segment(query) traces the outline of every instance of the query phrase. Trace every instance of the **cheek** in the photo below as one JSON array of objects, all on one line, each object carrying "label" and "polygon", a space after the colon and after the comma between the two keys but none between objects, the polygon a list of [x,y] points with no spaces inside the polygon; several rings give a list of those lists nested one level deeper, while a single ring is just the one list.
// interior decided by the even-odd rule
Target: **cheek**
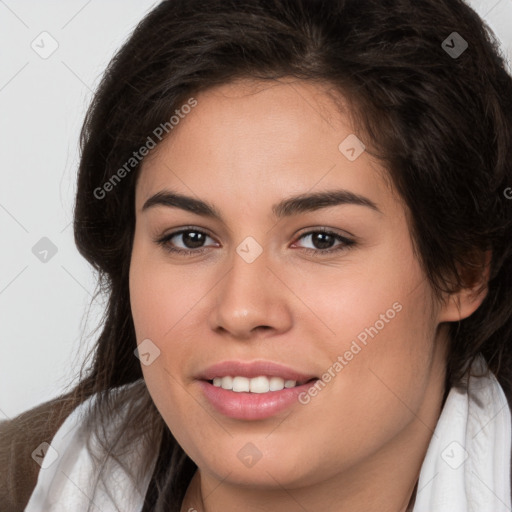
[{"label": "cheek", "polygon": [[190,395],[184,391],[184,383],[179,372],[184,361],[190,358],[190,343],[183,343],[181,334],[185,328],[189,338],[194,325],[190,319],[196,315],[195,310],[199,301],[206,291],[198,287],[200,280],[192,282],[186,272],[174,268],[163,258],[155,257],[155,249],[141,241],[135,235],[130,267],[129,284],[131,308],[137,342],[149,339],[157,348],[160,354],[148,365],[141,364],[144,379],[152,399],[167,423],[178,436],[184,436],[194,419],[193,415],[187,421],[187,429],[181,434],[183,427],[183,418],[190,416]]},{"label": "cheek", "polygon": [[[329,346],[332,361],[341,362],[333,382],[331,399],[340,406],[333,413],[331,434],[335,435],[337,424],[345,423],[345,436],[355,443],[362,438],[368,440],[364,448],[368,453],[394,436],[418,416],[428,389],[435,352],[434,329],[429,320],[429,313],[424,305],[428,304],[428,289],[420,288],[407,294],[393,293],[381,300],[369,296],[360,312],[353,312],[353,320],[357,319],[356,324],[344,324],[340,320],[338,327],[341,334],[338,344]],[[352,418],[358,418],[358,422],[346,421],[347,415]]]},{"label": "cheek", "polygon": [[169,264],[165,259],[165,254],[157,252],[151,247],[149,242],[138,242],[136,235],[134,242],[130,267],[130,277],[129,281],[131,309],[138,341],[149,338],[160,344],[171,335],[172,331],[179,328],[179,324],[196,305],[204,293],[198,280],[193,281],[186,272]]},{"label": "cheek", "polygon": [[[323,380],[328,382],[311,401],[309,407],[328,413],[324,423],[316,427],[331,430],[329,435],[336,436],[337,429],[343,426],[345,438],[357,444],[362,435],[368,442],[364,449],[370,450],[394,435],[409,422],[414,420],[427,389],[434,356],[435,323],[432,318],[430,290],[419,265],[411,253],[390,251],[383,251],[362,271],[339,270],[335,279],[318,279],[315,286],[305,278],[301,289],[303,301],[311,305],[322,322],[316,321],[317,332],[310,331],[309,338],[315,339],[324,360],[330,361],[324,368]],[[331,332],[326,335],[326,324]]]}]

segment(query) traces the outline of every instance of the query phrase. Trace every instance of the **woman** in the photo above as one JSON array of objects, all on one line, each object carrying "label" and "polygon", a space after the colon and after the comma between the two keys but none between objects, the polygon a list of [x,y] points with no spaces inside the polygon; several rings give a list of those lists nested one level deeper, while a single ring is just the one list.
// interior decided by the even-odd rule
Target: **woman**
[{"label": "woman", "polygon": [[[324,0],[170,0],[162,2],[143,20],[109,66],[84,122],[74,228],[77,247],[98,273],[109,302],[92,365],[73,392],[3,425],[5,439],[12,439],[10,473],[2,491],[9,510],[46,510],[268,511],[341,510],[439,512],[458,510],[510,511],[510,401],[512,390],[512,203],[505,192],[512,184],[512,82],[494,36],[475,13],[460,0]],[[36,472],[30,453],[42,468]]]}]

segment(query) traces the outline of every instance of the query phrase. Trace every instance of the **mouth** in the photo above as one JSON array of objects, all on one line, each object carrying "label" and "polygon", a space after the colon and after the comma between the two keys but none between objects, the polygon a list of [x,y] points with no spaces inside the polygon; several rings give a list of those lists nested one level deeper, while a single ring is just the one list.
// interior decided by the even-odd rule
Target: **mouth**
[{"label": "mouth", "polygon": [[[235,381],[234,391],[249,391],[251,382],[253,383],[256,389],[267,385],[267,379],[269,388],[273,387],[277,388],[282,385],[292,386],[291,382],[293,381],[293,387],[297,384],[303,384],[314,378],[318,378],[314,373],[307,374],[279,363],[263,360],[250,361],[232,360],[217,363],[207,368],[195,375],[195,379],[209,381],[214,385],[233,389],[231,381]],[[249,389],[245,389],[248,383],[249,383]]]},{"label": "mouth", "polygon": [[262,375],[252,378],[241,376],[221,376],[205,381],[212,385],[212,386],[237,393],[254,393],[258,394],[273,393],[288,389],[299,387],[309,383],[312,383],[318,380],[316,377],[307,378],[300,380],[286,379],[276,376],[267,376]]},{"label": "mouth", "polygon": [[[280,389],[266,390],[266,384],[256,384],[256,388],[251,391],[251,383],[248,391],[246,382],[239,383],[235,376],[231,389],[226,389],[219,385],[217,378],[210,380],[202,380],[198,381],[204,396],[212,407],[214,412],[220,413],[224,417],[245,421],[264,420],[272,417],[295,406],[303,406],[300,397],[320,380],[316,377],[303,382],[288,381],[288,386],[279,386]],[[273,378],[261,377],[270,383]],[[260,381],[258,377],[250,381]]]},{"label": "mouth", "polygon": [[259,420],[271,417],[286,409],[300,404],[300,396],[320,379],[313,374],[308,374],[288,366],[276,362],[265,360],[247,361],[231,360],[217,363],[207,368],[195,375],[204,396],[212,407],[214,411],[228,417],[242,420]]}]

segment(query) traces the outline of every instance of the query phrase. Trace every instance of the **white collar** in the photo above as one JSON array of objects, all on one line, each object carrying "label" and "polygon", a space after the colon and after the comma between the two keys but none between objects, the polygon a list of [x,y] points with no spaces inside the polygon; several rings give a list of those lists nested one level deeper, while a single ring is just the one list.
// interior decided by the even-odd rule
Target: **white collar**
[{"label": "white collar", "polygon": [[[510,410],[504,392],[493,374],[488,377],[470,377],[468,388],[452,388],[448,395],[430,443],[421,469],[413,512],[512,512],[510,483],[512,427]],[[95,397],[92,397],[74,410],[60,427],[51,443],[52,449],[46,451],[36,486],[24,512],[50,512],[87,511],[91,500],[97,508],[91,507],[93,511],[110,512],[121,510],[142,511],[144,497],[152,474],[144,475],[135,487],[125,472],[115,461],[109,461],[105,468],[106,481],[94,489],[98,472],[84,445],[90,436],[83,429],[84,418]],[[130,452],[123,454],[123,461],[128,468],[136,468],[144,452],[143,446],[134,446]],[[481,355],[472,368],[479,371],[487,366]]]},{"label": "white collar", "polygon": [[[430,443],[421,469],[413,512],[508,512],[512,511],[511,498],[511,412],[504,391],[492,373],[486,377],[480,376],[487,368],[484,358],[480,355],[473,365],[471,378],[464,380],[461,387],[452,387],[447,398]],[[469,387],[465,386],[469,379]]]}]

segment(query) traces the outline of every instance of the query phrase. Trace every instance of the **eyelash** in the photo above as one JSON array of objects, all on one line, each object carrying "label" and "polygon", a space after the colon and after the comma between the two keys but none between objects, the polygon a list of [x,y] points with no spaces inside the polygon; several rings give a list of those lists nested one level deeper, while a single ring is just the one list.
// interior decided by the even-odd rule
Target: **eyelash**
[{"label": "eyelash", "polygon": [[[320,228],[318,229],[306,232],[300,235],[297,241],[303,238],[313,234],[321,233],[333,236],[338,241],[342,242],[341,244],[329,249],[321,249],[301,248],[307,254],[312,254],[316,256],[322,256],[344,251],[355,245],[355,241],[342,236],[332,231]],[[199,229],[191,228],[186,228],[170,233],[154,241],[163,247],[166,251],[186,257],[187,256],[202,254],[208,247],[203,247],[196,249],[182,249],[173,247],[169,243],[172,238],[185,233],[192,232],[201,234],[211,238],[209,234]]]}]

